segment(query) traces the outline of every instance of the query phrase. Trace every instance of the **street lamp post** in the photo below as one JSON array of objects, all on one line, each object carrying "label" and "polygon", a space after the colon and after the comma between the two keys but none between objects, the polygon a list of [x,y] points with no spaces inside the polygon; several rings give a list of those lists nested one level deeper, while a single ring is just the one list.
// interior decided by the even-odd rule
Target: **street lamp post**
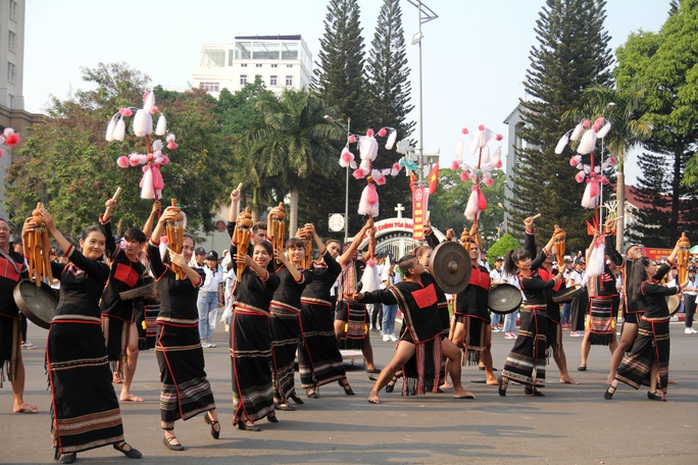
[{"label": "street lamp post", "polygon": [[[349,166],[347,166],[345,172],[346,170],[345,187],[345,201],[344,224],[344,243],[348,242],[348,228],[349,198]],[[346,129],[336,120],[332,116],[328,115],[324,115],[323,118],[329,122],[344,130]],[[346,126],[347,140],[346,144],[348,145],[348,139],[351,133],[350,130],[350,124],[351,120],[348,116]]]},{"label": "street lamp post", "polygon": [[419,168],[418,185],[424,185],[423,172],[424,164],[423,117],[423,93],[422,64],[422,40],[423,36],[422,29],[422,25],[439,17],[433,11],[420,0],[408,0],[408,2],[417,8],[419,12],[419,32],[412,37],[412,45],[418,44],[419,48],[419,116],[420,120],[419,127]]}]

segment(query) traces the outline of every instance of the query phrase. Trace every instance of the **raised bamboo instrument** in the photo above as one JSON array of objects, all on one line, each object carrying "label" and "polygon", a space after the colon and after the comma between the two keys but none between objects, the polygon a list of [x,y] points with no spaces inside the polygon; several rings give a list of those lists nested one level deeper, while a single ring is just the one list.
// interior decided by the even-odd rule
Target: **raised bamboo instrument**
[{"label": "raised bamboo instrument", "polygon": [[[284,248],[285,224],[286,213],[281,201],[277,207],[272,208],[268,216],[267,225],[267,234],[272,245],[273,252],[275,254],[277,250],[283,253]],[[280,260],[276,260],[276,264],[280,264]]]},{"label": "raised bamboo instrument", "polygon": [[553,239],[553,246],[557,264],[559,268],[563,265],[566,248],[566,233],[557,224],[554,226]]},{"label": "raised bamboo instrument", "polygon": [[23,237],[23,247],[25,256],[28,257],[29,273],[30,279],[32,276],[37,287],[40,287],[43,280],[48,278],[48,282],[53,281],[50,259],[50,245],[49,232],[40,214],[40,210],[42,203],[38,201],[36,209],[32,213],[31,218],[35,225],[35,227],[24,232]]},{"label": "raised bamboo instrument", "polygon": [[297,232],[296,237],[303,240],[305,248],[305,255],[301,263],[301,267],[304,269],[309,269],[312,261],[312,256],[313,236],[311,231],[304,227],[298,229]]},{"label": "raised bamboo instrument", "polygon": [[[233,234],[232,242],[237,248],[239,254],[246,254],[252,237],[251,230],[253,223],[249,207],[246,207],[244,211],[237,217],[235,230]],[[246,263],[237,263],[236,268],[236,277],[238,282],[242,279],[242,275],[246,266]]]},{"label": "raised bamboo instrument", "polygon": [[683,283],[687,279],[687,275],[689,263],[689,255],[690,243],[687,237],[685,232],[683,232],[678,242],[679,250],[677,255],[678,283]]},{"label": "raised bamboo instrument", "polygon": [[[171,205],[178,213],[175,218],[175,222],[166,222],[166,233],[168,240],[168,247],[176,253],[180,254],[182,253],[184,234],[184,230],[183,226],[184,216],[177,204],[177,199],[171,199]],[[178,266],[172,263],[172,268],[176,275],[176,279],[184,279],[185,275],[183,270]]]}]

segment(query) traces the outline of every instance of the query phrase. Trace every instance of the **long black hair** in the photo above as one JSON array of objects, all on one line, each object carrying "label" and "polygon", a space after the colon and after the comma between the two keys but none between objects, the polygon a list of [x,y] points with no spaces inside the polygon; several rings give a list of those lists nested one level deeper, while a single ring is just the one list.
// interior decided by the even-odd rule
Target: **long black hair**
[{"label": "long black hair", "polygon": [[646,257],[641,257],[631,262],[628,278],[626,281],[627,292],[628,297],[636,302],[641,300],[642,296],[641,288],[644,281],[648,279],[648,278],[645,268],[651,264],[650,259]]},{"label": "long black hair", "polygon": [[506,255],[503,267],[504,273],[511,275],[515,275],[518,270],[516,263],[520,261],[528,258],[532,258],[529,252],[525,249],[520,248],[518,249],[513,249]]}]

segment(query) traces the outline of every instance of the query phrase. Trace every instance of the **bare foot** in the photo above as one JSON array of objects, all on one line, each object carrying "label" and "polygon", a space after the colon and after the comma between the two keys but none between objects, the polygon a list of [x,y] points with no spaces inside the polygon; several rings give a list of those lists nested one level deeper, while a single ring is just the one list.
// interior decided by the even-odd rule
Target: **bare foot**
[{"label": "bare foot", "polygon": [[[579,385],[580,383],[568,375],[566,376],[561,376],[560,379],[560,383],[563,384]],[[609,384],[610,384],[610,382],[606,383]]]},{"label": "bare foot", "polygon": [[447,391],[452,390],[452,386],[447,382],[444,383],[439,386],[439,388],[443,391]]},{"label": "bare foot", "polygon": [[484,384],[489,385],[498,385],[498,381],[497,378],[493,377],[491,378],[487,378],[486,383]]},{"label": "bare foot", "polygon": [[674,385],[678,384],[678,382],[674,380],[669,378],[667,382],[669,384],[674,384]]},{"label": "bare foot", "polygon": [[19,405],[15,404],[12,411],[15,413],[37,413],[38,411],[37,407],[29,404],[25,402],[20,403]]},{"label": "bare foot", "polygon": [[475,399],[475,395],[471,392],[468,391],[461,388],[459,389],[454,390],[454,396],[452,396],[456,399]]},{"label": "bare foot", "polygon": [[121,393],[120,397],[120,401],[123,402],[142,402],[145,400],[144,399],[131,393]]},{"label": "bare foot", "polygon": [[377,394],[375,391],[371,391],[368,398],[368,402],[372,404],[379,404],[380,402],[380,400]]}]

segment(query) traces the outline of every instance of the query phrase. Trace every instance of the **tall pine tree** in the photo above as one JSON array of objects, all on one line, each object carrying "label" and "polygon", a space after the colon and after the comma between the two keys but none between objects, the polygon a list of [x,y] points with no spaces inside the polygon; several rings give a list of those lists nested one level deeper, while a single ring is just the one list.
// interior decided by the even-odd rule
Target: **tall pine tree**
[{"label": "tall pine tree", "polygon": [[[364,133],[369,127],[370,97],[368,91],[368,83],[365,73],[365,55],[360,18],[360,10],[357,0],[330,0],[327,8],[328,12],[324,21],[325,29],[320,41],[321,49],[318,54],[312,87],[328,105],[337,109],[332,115],[341,125],[350,117],[352,133]],[[319,176],[311,180],[308,187],[303,191],[299,205],[299,213],[301,221],[314,222],[320,234],[327,230],[327,213],[345,212],[345,201],[346,173],[342,169],[342,174],[329,178]],[[349,182],[349,236],[353,235],[360,227],[362,220],[356,213],[359,197],[364,185],[350,177]],[[337,160],[341,151],[341,144],[337,148]],[[343,237],[340,232],[335,237]]]},{"label": "tall pine tree", "polygon": [[[384,0],[379,15],[373,39],[371,43],[371,52],[367,59],[367,69],[369,77],[370,113],[370,125],[376,129],[386,126],[394,127],[397,131],[399,139],[408,139],[416,123],[406,119],[414,107],[410,102],[410,94],[411,88],[409,78],[410,70],[408,66],[402,21],[402,13],[399,0]],[[405,176],[396,176],[383,186],[379,188],[380,198],[384,213],[382,217],[394,215],[393,209],[397,203],[408,204],[410,199],[409,179]],[[393,150],[387,152],[381,144],[378,157],[379,167],[388,167],[399,160],[401,156]]]},{"label": "tall pine tree", "polygon": [[524,82],[525,89],[530,98],[520,103],[523,108],[525,124],[518,132],[525,142],[517,151],[513,197],[509,199],[512,207],[511,215],[516,229],[527,216],[540,212],[543,216],[537,221],[538,229],[546,234],[551,233],[556,222],[568,232],[567,248],[575,250],[585,248],[589,243],[584,222],[592,218],[593,212],[585,209],[580,205],[584,186],[575,182],[576,169],[569,165],[570,151],[557,156],[553,151],[560,137],[577,123],[572,116],[581,99],[581,94],[585,87],[595,84],[607,85],[611,83],[610,67],[612,59],[608,43],[610,38],[604,28],[606,2],[602,0],[548,0],[540,13],[535,28],[538,44],[532,47],[530,55],[531,64]]}]

